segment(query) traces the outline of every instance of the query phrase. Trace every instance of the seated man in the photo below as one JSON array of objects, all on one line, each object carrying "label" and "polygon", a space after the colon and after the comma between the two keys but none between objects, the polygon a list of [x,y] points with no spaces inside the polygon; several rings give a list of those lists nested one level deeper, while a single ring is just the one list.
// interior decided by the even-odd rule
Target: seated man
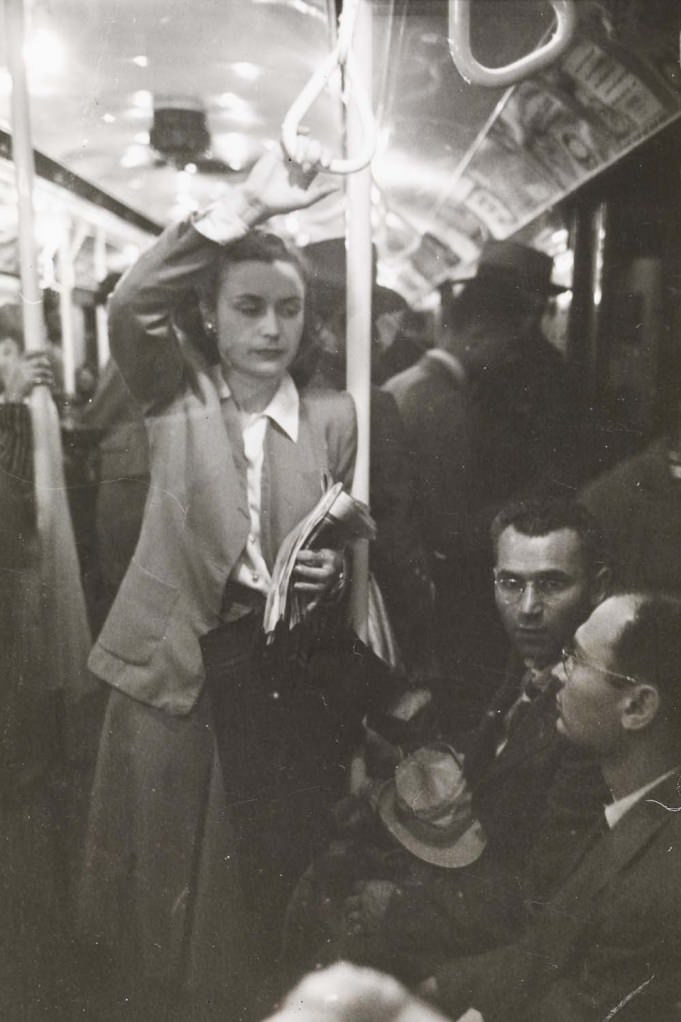
[{"label": "seated man", "polygon": [[[344,863],[337,853],[313,865],[299,886],[289,917],[288,942],[296,948],[299,963],[306,967],[335,955],[378,966],[412,981],[449,955],[481,950],[506,942],[526,925],[526,899],[547,897],[577,841],[598,814],[607,795],[594,762],[577,752],[556,731],[555,683],[550,674],[561,648],[604,596],[608,573],[602,562],[596,526],[587,512],[570,503],[536,499],[512,505],[496,516],[493,531],[496,552],[495,589],[498,608],[514,649],[507,676],[485,718],[467,743],[463,768],[466,781],[456,798],[467,807],[469,827],[477,817],[486,835],[485,851],[470,858],[419,856],[413,844],[405,846],[430,866],[405,870],[404,829],[398,834],[398,846],[386,847],[380,857],[366,851],[380,843],[374,825],[365,826],[366,814],[357,813],[361,826],[354,825]],[[365,880],[346,904],[346,932],[331,934],[332,948],[316,949],[317,958],[300,958],[306,928],[320,940],[319,915],[329,917],[329,898],[336,902],[361,875],[362,865],[380,862],[381,870],[362,874]],[[419,814],[419,847],[442,844],[441,832],[427,813]],[[451,792],[457,787],[457,776],[445,757],[437,766],[440,782],[445,770]],[[379,814],[393,837],[397,832],[381,809],[387,796],[378,797]],[[391,784],[398,789],[406,781],[405,760]],[[457,806],[448,803],[446,820]]]},{"label": "seated man", "polygon": [[491,952],[451,962],[441,968],[422,988],[455,1019],[472,1006],[489,1022],[597,1022],[615,1017],[619,1020],[669,1020],[681,1018],[681,804],[681,682],[681,602],[677,597],[626,593],[605,600],[578,631],[555,676],[560,686],[558,697],[558,731],[597,759],[613,799],[574,861],[570,875],[521,939]]}]

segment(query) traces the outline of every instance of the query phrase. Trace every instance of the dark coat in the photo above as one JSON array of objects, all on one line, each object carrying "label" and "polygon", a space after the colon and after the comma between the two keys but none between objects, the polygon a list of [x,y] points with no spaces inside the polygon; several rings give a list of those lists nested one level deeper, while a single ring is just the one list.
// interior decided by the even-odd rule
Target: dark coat
[{"label": "dark coat", "polygon": [[668,441],[660,438],[639,454],[623,462],[588,485],[579,499],[598,520],[609,544],[616,575],[615,582],[626,589],[660,589],[681,592],[681,482],[672,478],[668,463]]},{"label": "dark coat", "polygon": [[576,426],[578,408],[562,357],[538,331],[524,337],[514,345],[503,364],[467,378],[441,360],[442,352],[429,352],[415,365],[386,383],[385,387],[395,397],[406,428],[409,451],[416,463],[417,491],[421,504],[424,543],[432,557],[431,567],[437,591],[436,632],[443,675],[454,679],[450,691],[451,714],[458,732],[474,725],[494,691],[489,682],[502,669],[509,648],[499,624],[489,582],[493,561],[489,529],[493,517],[506,502],[529,494],[553,491],[563,496],[565,484],[572,485],[579,470],[580,454]]},{"label": "dark coat", "polygon": [[521,941],[490,953],[452,962],[436,973],[443,1006],[455,1019],[473,1004],[488,1022],[600,1022],[614,1016],[619,1021],[669,1020],[681,1018],[681,827],[679,777],[675,776],[645,797],[583,854],[571,875]]},{"label": "dark coat", "polygon": [[57,732],[50,656],[45,648],[40,623],[44,605],[41,590],[40,550],[34,498],[32,429],[29,408],[24,403],[4,403],[0,404],[0,679],[0,802],[5,798],[23,798],[26,790],[45,776],[55,757]]},{"label": "dark coat", "polygon": [[[521,692],[522,669],[515,658],[509,667],[506,679],[494,698],[478,728],[471,735],[465,746],[464,770],[473,794],[473,809],[485,828],[490,853],[511,872],[523,873],[544,824],[550,803],[555,826],[564,809],[569,814],[569,829],[576,828],[581,833],[593,820],[608,796],[596,764],[575,749],[556,729],[557,713],[555,699],[557,683],[552,681],[519,711],[511,726],[506,744],[498,756],[496,750],[504,735],[505,717]],[[538,866],[542,876],[551,875],[559,864],[552,859]],[[549,855],[549,845],[544,843],[544,854]],[[553,851],[562,857],[561,849],[558,845]]]},{"label": "dark coat", "polygon": [[[433,640],[432,627],[434,594],[425,547],[420,531],[415,471],[403,423],[394,396],[372,385],[370,401],[369,491],[371,512],[377,526],[377,534],[370,551],[370,567],[385,600],[401,658],[407,672],[416,677],[432,673]],[[308,389],[323,387],[339,390],[344,386],[345,372],[342,358],[322,352]]]},{"label": "dark coat", "polygon": [[449,368],[428,352],[418,363],[389,380],[384,388],[396,401],[406,432],[407,450],[414,466],[416,477],[416,491],[420,505],[423,539],[429,551],[458,549],[463,535],[468,531],[470,514],[474,505],[471,442],[471,417],[466,387],[456,380]]}]

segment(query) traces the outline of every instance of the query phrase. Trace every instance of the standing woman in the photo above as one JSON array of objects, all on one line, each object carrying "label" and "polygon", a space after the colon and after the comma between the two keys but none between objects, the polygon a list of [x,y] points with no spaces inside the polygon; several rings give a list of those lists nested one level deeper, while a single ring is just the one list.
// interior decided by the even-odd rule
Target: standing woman
[{"label": "standing woman", "polygon": [[[304,321],[306,285],[302,262],[278,237],[254,229],[273,215],[309,206],[331,189],[309,185],[279,152],[268,153],[256,164],[246,181],[203,215],[168,229],[123,278],[110,301],[111,350],[127,384],[144,410],[150,443],[151,483],[137,550],[90,658],[91,671],[112,687],[93,790],[79,920],[85,934],[129,952],[128,969],[165,985],[220,984],[231,990],[247,976],[263,977],[271,967],[287,893],[307,860],[322,811],[336,793],[340,772],[327,701],[313,686],[279,677],[262,650],[260,627],[274,559],[281,541],[321,497],[323,476],[350,485],[356,445],[354,406],[348,394],[301,394],[293,380],[311,345]],[[320,610],[335,600],[343,584],[343,554],[329,549],[300,552],[293,578]],[[301,139],[300,162],[307,171],[319,153]],[[189,317],[198,294],[201,317]]]}]

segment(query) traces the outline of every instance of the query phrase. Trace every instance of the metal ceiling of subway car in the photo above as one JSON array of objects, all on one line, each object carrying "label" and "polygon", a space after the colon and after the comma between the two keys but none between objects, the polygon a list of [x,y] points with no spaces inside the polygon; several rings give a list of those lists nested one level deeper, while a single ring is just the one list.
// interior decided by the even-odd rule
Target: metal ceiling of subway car
[{"label": "metal ceiling of subway car", "polygon": [[[506,90],[468,86],[452,63],[447,40],[447,0],[373,0],[374,98],[379,135],[374,163],[374,228],[383,279],[414,297],[476,256],[484,237],[511,235],[599,170],[679,115],[678,8],[662,0],[576,0],[580,26],[571,48],[553,68]],[[239,180],[265,144],[279,140],[283,115],[333,43],[331,0],[99,0],[31,0],[28,53],[35,147],[124,203],[162,224],[206,203]],[[483,63],[498,66],[527,52],[550,33],[554,18],[547,0],[472,0],[471,48]],[[311,132],[339,153],[343,138],[338,85],[333,82],[304,119]],[[295,218],[282,226],[301,241],[342,233],[342,201],[329,200],[306,219]],[[0,40],[0,127],[9,127],[8,76]]]}]

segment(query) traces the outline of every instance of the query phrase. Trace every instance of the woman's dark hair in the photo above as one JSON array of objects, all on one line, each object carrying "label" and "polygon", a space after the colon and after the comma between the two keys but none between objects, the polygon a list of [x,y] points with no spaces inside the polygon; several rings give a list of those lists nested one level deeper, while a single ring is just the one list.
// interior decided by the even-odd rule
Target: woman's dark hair
[{"label": "woman's dark hair", "polygon": [[[250,261],[271,264],[284,261],[295,267],[305,287],[305,296],[303,314],[303,328],[299,347],[289,371],[298,387],[304,386],[313,374],[319,350],[315,320],[312,311],[308,269],[301,254],[275,234],[260,230],[253,230],[240,239],[221,248],[218,257],[197,288],[199,301],[211,307],[215,307],[220,278],[225,269],[236,264]],[[199,348],[212,364],[219,360],[216,338],[208,336],[203,326],[197,336],[196,312],[192,313],[191,305],[185,309],[180,321],[185,328],[191,322],[190,336],[195,337]]]}]

